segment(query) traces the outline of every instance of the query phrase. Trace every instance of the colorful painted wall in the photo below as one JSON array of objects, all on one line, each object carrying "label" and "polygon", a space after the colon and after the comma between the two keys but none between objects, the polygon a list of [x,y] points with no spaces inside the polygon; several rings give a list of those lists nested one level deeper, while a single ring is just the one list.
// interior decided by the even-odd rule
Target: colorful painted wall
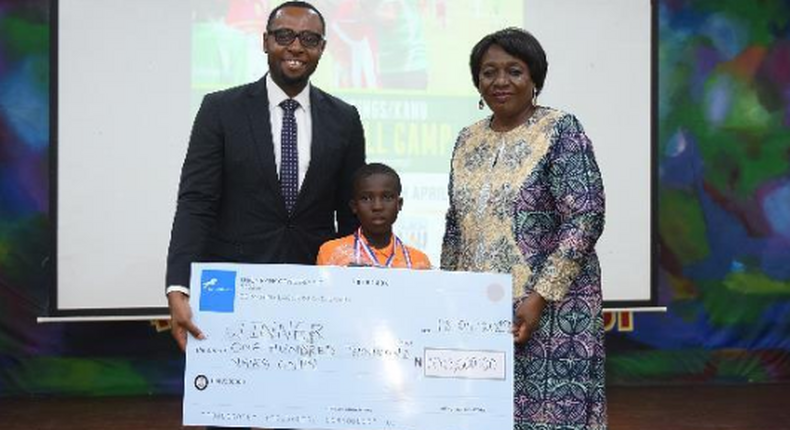
[{"label": "colorful painted wall", "polygon": [[[778,0],[755,3],[736,0],[659,1],[659,76],[658,80],[660,285],[659,302],[670,310],[665,314],[634,314],[631,331],[611,331],[608,336],[608,378],[614,384],[704,382],[790,382],[790,3]],[[48,209],[49,165],[49,18],[48,1],[0,1],[0,397],[32,394],[99,395],[179,392],[182,360],[167,332],[158,332],[146,323],[95,323],[37,324],[35,319],[47,309],[47,276],[50,256]]]}]

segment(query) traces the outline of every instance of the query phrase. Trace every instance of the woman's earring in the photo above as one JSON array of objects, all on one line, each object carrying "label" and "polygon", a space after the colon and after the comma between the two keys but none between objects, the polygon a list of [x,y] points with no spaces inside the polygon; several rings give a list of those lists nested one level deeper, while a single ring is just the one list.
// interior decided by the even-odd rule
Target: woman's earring
[{"label": "woman's earring", "polygon": [[533,106],[537,106],[537,99],[538,95],[536,87],[533,87],[533,93],[532,102]]},{"label": "woman's earring", "polygon": [[484,102],[482,97],[481,97],[478,103],[478,108],[479,110],[483,110],[484,108]]}]

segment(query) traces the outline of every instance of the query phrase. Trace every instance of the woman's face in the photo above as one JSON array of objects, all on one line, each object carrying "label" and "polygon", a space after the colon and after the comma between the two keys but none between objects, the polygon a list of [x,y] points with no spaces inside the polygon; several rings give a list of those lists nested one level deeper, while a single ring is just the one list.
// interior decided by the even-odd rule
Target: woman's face
[{"label": "woman's face", "polygon": [[479,92],[498,120],[509,121],[527,120],[519,117],[529,114],[532,104],[532,98],[535,85],[531,78],[528,66],[524,61],[507,53],[500,45],[492,45],[482,57],[479,75]]}]

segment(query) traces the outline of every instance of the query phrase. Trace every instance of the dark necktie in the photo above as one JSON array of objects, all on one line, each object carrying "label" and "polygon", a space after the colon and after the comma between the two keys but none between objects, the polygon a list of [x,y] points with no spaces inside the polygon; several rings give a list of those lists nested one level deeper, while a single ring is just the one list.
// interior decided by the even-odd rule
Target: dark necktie
[{"label": "dark necktie", "polygon": [[294,113],[299,106],[298,102],[292,99],[286,99],[280,105],[283,110],[283,120],[281,136],[281,156],[280,177],[281,189],[287,210],[290,214],[297,200],[298,192],[298,173],[297,128]]}]

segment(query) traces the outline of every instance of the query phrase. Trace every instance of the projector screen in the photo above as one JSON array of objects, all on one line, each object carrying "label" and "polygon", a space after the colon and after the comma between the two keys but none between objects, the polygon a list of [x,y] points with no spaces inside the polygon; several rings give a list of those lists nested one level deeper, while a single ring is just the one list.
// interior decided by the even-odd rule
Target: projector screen
[{"label": "projector screen", "polygon": [[[402,174],[405,204],[395,231],[407,243],[424,250],[438,267],[447,201],[447,182],[452,149],[459,129],[491,113],[476,108],[479,97],[470,77],[468,62],[470,49],[483,35],[508,26],[525,27],[539,39],[548,54],[549,71],[539,103],[575,113],[593,142],[607,193],[606,228],[597,248],[602,262],[604,299],[609,307],[653,305],[654,273],[652,230],[653,116],[653,7],[649,0],[363,0],[327,0],[313,2],[326,17],[328,43],[312,83],[358,107],[365,128],[368,160],[386,162]],[[267,69],[261,38],[270,9],[281,2],[262,0],[57,0],[53,6],[52,146],[53,210],[55,221],[55,272],[49,316],[110,316],[165,315],[164,278],[167,247],[176,203],[178,180],[194,115],[204,94],[259,79]]]}]

